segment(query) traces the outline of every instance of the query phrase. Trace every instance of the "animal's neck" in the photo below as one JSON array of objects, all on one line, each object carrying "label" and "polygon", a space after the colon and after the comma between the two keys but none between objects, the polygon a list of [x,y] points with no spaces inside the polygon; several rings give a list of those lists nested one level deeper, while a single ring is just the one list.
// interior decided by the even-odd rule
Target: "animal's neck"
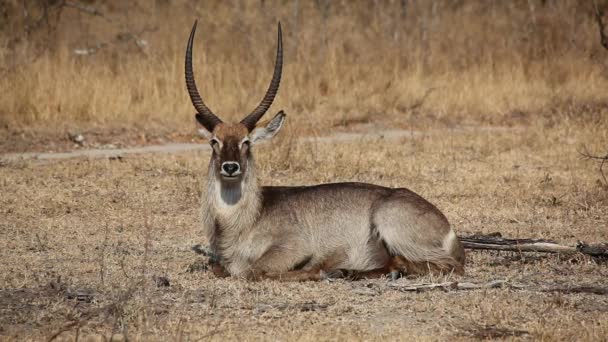
[{"label": "animal's neck", "polygon": [[222,181],[216,177],[213,171],[214,165],[210,165],[208,191],[207,195],[209,212],[213,217],[214,221],[220,224],[224,230],[241,231],[253,225],[259,215],[261,204],[260,190],[255,172],[255,167],[253,160],[249,160],[244,177],[240,182],[231,183]]}]

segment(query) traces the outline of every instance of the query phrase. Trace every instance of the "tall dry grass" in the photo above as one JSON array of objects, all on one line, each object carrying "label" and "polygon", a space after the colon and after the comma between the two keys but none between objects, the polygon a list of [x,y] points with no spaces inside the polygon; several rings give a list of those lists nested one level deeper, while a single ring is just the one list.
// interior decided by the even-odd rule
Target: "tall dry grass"
[{"label": "tall dry grass", "polygon": [[[49,22],[26,34],[25,26],[42,13],[38,2],[26,2],[29,16],[22,15],[21,1],[7,1],[2,9],[8,18],[1,28],[0,63],[3,67],[0,82],[0,124],[11,129],[28,127],[54,129],[76,126],[126,127],[184,129],[193,127],[193,110],[183,86],[183,61],[185,44],[192,22],[200,20],[194,55],[198,85],[209,107],[225,119],[238,119],[250,111],[261,98],[271,76],[276,37],[276,23],[280,20],[284,29],[285,65],[281,89],[273,109],[286,109],[292,126],[314,128],[353,122],[382,121],[393,125],[412,126],[422,122],[509,123],[542,113],[559,114],[563,104],[605,104],[608,87],[608,53],[600,46],[592,2],[535,0],[494,2],[480,1],[206,1],[167,0],[122,2],[115,0],[74,2],[97,9],[104,16],[95,16],[71,6],[59,10],[49,7]],[[90,56],[75,55],[74,50],[98,46],[102,41],[108,44]],[[140,49],[133,40],[118,39],[126,32],[135,33],[148,44]]]}]

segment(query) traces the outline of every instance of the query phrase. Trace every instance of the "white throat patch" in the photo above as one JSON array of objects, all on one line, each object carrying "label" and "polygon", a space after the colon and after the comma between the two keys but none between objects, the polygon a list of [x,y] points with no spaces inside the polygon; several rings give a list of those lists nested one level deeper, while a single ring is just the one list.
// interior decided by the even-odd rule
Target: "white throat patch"
[{"label": "white throat patch", "polygon": [[237,183],[231,184],[219,181],[216,181],[216,190],[220,197],[222,203],[227,206],[233,206],[238,203],[242,196],[242,191],[243,183],[242,181]]},{"label": "white throat patch", "polygon": [[208,202],[214,218],[219,220],[224,225],[229,227],[246,226],[250,225],[257,217],[261,203],[260,193],[255,174],[255,167],[252,162],[248,161],[248,168],[240,182],[231,183],[222,181],[211,172],[215,169],[215,165],[210,164],[210,175],[208,179]]}]

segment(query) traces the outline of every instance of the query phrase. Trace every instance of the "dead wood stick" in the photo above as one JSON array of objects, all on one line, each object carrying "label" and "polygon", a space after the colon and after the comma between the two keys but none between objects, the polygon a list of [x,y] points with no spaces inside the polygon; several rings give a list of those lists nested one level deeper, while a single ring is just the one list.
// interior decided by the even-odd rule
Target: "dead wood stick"
[{"label": "dead wood stick", "polygon": [[608,245],[604,244],[590,245],[583,242],[578,242],[576,246],[572,246],[562,245],[552,241],[537,239],[509,239],[494,235],[474,235],[470,236],[464,236],[460,237],[461,242],[466,249],[481,250],[513,251],[522,252],[533,252],[554,253],[569,254],[580,253],[596,257],[608,257]]},{"label": "dead wood stick", "polygon": [[541,289],[540,292],[549,292],[567,294],[586,293],[590,294],[603,295],[608,295],[608,288],[604,287],[596,286],[558,286],[556,287],[552,287]]},{"label": "dead wood stick", "polygon": [[569,286],[552,284],[554,285],[527,284],[529,285],[511,283],[506,280],[494,280],[486,283],[475,283],[452,281],[437,283],[403,283],[399,281],[389,283],[388,286],[404,292],[419,292],[431,290],[441,290],[445,291],[464,290],[477,290],[482,289],[505,288],[515,290],[525,290],[529,291],[551,293],[574,294],[582,293],[600,295],[608,295],[608,287],[591,285],[573,285]]},{"label": "dead wood stick", "polygon": [[[451,281],[440,283],[429,283],[407,284],[396,282],[389,283],[389,287],[395,288],[405,292],[409,292],[413,291],[418,292],[428,290],[441,289],[446,291],[451,290],[471,290],[480,289],[499,288],[507,285],[507,280],[495,280],[487,283],[480,284],[464,282]],[[518,288],[514,284],[509,286]]]}]

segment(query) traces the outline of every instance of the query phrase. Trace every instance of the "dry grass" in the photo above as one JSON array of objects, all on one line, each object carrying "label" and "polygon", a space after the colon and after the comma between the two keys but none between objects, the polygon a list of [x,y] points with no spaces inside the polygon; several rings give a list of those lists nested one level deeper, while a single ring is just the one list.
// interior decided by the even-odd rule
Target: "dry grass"
[{"label": "dry grass", "polygon": [[[276,36],[276,21],[281,20],[285,30],[286,62],[281,91],[274,108],[287,110],[292,124],[305,131],[319,131],[321,127],[347,125],[353,122],[384,122],[388,125],[423,127],[430,122],[457,123],[498,123],[517,124],[565,103],[606,103],[608,52],[601,49],[591,3],[576,1],[517,1],[490,3],[482,1],[435,2],[409,1],[405,11],[401,1],[314,2],[310,1],[208,1],[195,3],[183,0],[126,2],[109,1],[88,1],[106,17],[92,16],[72,8],[64,8],[57,21],[57,11],[51,10],[49,29],[44,25],[25,36],[24,27],[39,15],[35,5],[29,4],[30,19],[24,18],[20,1],[8,1],[3,8],[9,19],[0,32],[0,63],[4,70],[0,82],[0,123],[10,132],[28,130],[49,134],[74,127],[91,130],[112,127],[133,127],[146,132],[193,131],[192,108],[184,90],[183,71],[184,45],[194,19],[200,19],[194,63],[199,85],[210,107],[227,119],[236,119],[249,112],[261,97],[270,77]],[[133,40],[121,41],[117,38],[121,32],[142,33],[138,37],[148,42],[148,47],[137,48]],[[72,50],[96,46],[101,42],[109,42],[108,46],[91,56],[76,56]]]},{"label": "dry grass", "polygon": [[[205,259],[189,249],[202,241],[199,227],[198,196],[203,184],[208,156],[204,152],[178,155],[128,157],[118,160],[72,160],[46,165],[22,161],[0,168],[0,193],[0,203],[2,242],[0,272],[0,335],[8,339],[45,339],[59,332],[59,339],[89,338],[98,341],[116,334],[132,340],[192,339],[369,340],[381,337],[391,340],[460,340],[476,338],[601,341],[608,336],[608,297],[588,294],[558,294],[521,290],[500,289],[448,292],[403,293],[389,287],[385,280],[352,282],[284,284],[270,281],[255,283],[231,279],[217,279],[201,269]],[[594,165],[582,162],[575,149],[584,144],[595,150],[608,144],[607,127],[565,121],[551,125],[534,125],[504,130],[439,130],[394,142],[380,140],[346,144],[300,144],[284,133],[274,144],[260,146],[257,152],[263,184],[306,184],[347,180],[372,182],[392,186],[407,186],[439,205],[460,234],[499,231],[511,237],[544,237],[573,245],[578,239],[594,242],[608,241],[608,191]],[[608,286],[606,265],[586,258],[542,257],[470,252],[464,281],[480,282],[501,278],[531,286],[547,284]],[[68,298],[65,290],[87,289],[93,293],[93,302]],[[168,277],[170,287],[156,287],[154,276]]]},{"label": "dry grass", "polygon": [[[195,17],[201,19],[195,57],[199,85],[210,107],[229,120],[249,111],[261,97],[272,68],[276,21],[281,19],[285,31],[286,65],[281,91],[274,108],[288,111],[289,123],[276,142],[257,149],[263,184],[290,185],[343,181],[361,181],[410,188],[432,201],[447,215],[459,234],[500,232],[509,237],[541,237],[565,243],[608,241],[608,191],[593,161],[583,161],[577,151],[586,146],[592,154],[604,154],[608,145],[607,52],[600,48],[590,5],[577,1],[442,2],[412,1],[404,14],[400,1],[374,2],[308,2],[242,1],[238,2],[161,0],[148,2],[88,1],[107,17],[94,17],[67,7],[59,19],[24,38],[21,0],[0,3],[0,15],[12,20],[0,21],[0,151],[55,147],[55,138],[74,128],[112,140],[123,135],[129,144],[177,132],[192,132],[192,109],[183,86],[182,62],[185,39]],[[475,282],[503,279],[532,286],[526,290],[496,289],[450,292],[404,293],[389,287],[385,280],[350,282],[289,284],[218,279],[203,270],[205,258],[195,254],[190,247],[204,242],[199,226],[199,197],[207,167],[206,153],[131,156],[113,160],[69,160],[45,165],[32,161],[0,163],[0,340],[76,339],[105,340],[111,336],[134,340],[259,339],[288,340],[463,340],[485,338],[602,341],[608,336],[608,297],[588,294],[535,293],[533,287],[545,284],[608,286],[606,263],[580,257],[469,253],[465,280]],[[399,127],[422,131],[400,141],[377,140],[352,143],[301,143],[294,136],[323,133],[328,125],[336,129]],[[159,27],[139,35],[150,44],[141,51],[132,42],[117,42],[115,34]],[[75,56],[72,49],[93,46],[101,41],[112,43],[92,56]],[[487,126],[491,129],[460,130],[464,125]],[[157,286],[157,277],[167,277],[171,286]],[[26,2],[35,18],[34,3]]]}]

